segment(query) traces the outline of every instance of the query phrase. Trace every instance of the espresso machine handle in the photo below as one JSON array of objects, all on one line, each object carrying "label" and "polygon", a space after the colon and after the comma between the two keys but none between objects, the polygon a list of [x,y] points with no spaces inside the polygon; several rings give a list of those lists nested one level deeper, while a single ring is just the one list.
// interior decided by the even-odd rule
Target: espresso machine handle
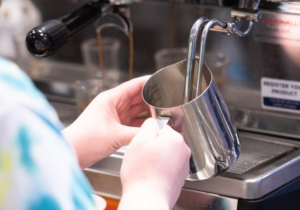
[{"label": "espresso machine handle", "polygon": [[26,41],[26,45],[31,54],[37,57],[45,57],[49,56],[53,54],[62,47],[79,31],[94,21],[101,16],[103,9],[109,6],[109,1],[103,0],[97,1],[90,2],[84,5],[80,8],[73,12],[59,19],[52,20],[48,21],[37,27],[33,29],[27,34]]}]

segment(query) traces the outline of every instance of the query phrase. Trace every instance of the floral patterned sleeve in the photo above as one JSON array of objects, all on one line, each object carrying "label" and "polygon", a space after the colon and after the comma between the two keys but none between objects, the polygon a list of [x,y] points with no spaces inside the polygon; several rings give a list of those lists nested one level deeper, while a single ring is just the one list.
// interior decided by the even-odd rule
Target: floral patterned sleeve
[{"label": "floral patterned sleeve", "polygon": [[87,210],[95,208],[92,198],[92,189],[84,175],[80,169],[74,152],[71,147],[63,137],[60,132],[62,126],[59,121],[56,113],[46,100],[44,96],[36,89],[30,80],[17,66],[0,57],[0,209],[23,210],[54,210],[83,209]]}]

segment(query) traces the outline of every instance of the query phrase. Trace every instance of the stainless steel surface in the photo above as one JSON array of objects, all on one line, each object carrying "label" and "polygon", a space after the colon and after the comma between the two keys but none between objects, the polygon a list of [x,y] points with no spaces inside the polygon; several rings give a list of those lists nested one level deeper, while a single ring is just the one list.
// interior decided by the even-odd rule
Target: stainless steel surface
[{"label": "stainless steel surface", "polygon": [[[188,102],[199,95],[200,84],[200,80],[201,70],[203,64],[205,48],[206,39],[208,31],[204,34],[202,32],[203,29],[206,24],[210,21],[209,19],[205,17],[201,17],[194,23],[189,36],[188,47],[187,68],[185,78],[184,94],[184,98],[183,103],[187,103]],[[196,53],[198,36],[201,32],[202,34],[201,38],[202,37],[204,36],[204,41],[201,42],[200,49],[200,63],[198,69],[197,81],[196,88],[196,93],[193,97],[192,89],[193,85],[193,76],[194,62]],[[216,28],[215,31],[228,33],[228,29],[226,28],[227,24],[223,22],[219,21],[218,20],[216,24],[212,24],[209,29],[213,28],[216,26],[221,26],[221,30],[220,28]]]},{"label": "stainless steel surface", "polygon": [[141,2],[141,0],[109,0],[109,2],[113,5],[128,5],[129,4]]},{"label": "stainless steel surface", "polygon": [[[219,50],[230,57],[229,72],[224,86],[221,90],[223,96],[229,108],[232,117],[239,128],[260,132],[293,137],[299,139],[300,131],[298,128],[300,125],[300,115],[283,112],[266,110],[261,107],[261,92],[260,81],[262,77],[276,78],[281,79],[299,81],[300,77],[299,70],[300,66],[299,59],[296,58],[299,53],[299,43],[297,40],[297,25],[300,20],[299,16],[295,15],[280,14],[263,10],[262,21],[255,23],[252,30],[248,36],[241,39],[234,37],[223,36],[217,33],[213,33],[208,37],[207,46],[207,50],[211,51],[215,51]],[[218,9],[205,9],[203,15],[209,16],[208,11],[214,14],[226,13],[230,10]],[[217,16],[221,19],[226,19],[226,16]]]},{"label": "stainless steel surface", "polygon": [[102,30],[108,27],[112,27],[117,28],[122,31],[124,32],[124,34],[128,35],[129,28],[131,32],[132,30],[132,24],[130,24],[130,20],[129,19],[125,19],[125,17],[118,14],[110,13],[104,15],[99,19],[97,20],[95,24],[97,33],[101,33]]},{"label": "stainless steel surface", "polygon": [[[296,27],[300,21],[300,15],[291,15],[299,13],[299,4],[289,3],[280,4],[280,8],[270,6],[278,3],[261,1],[262,20],[254,24],[252,29],[247,36],[242,39],[235,36],[225,36],[220,33],[211,33],[208,38],[206,47],[208,52],[221,52],[229,58],[228,74],[224,79],[224,84],[220,90],[237,128],[258,132],[291,137],[300,139],[300,114],[266,110],[261,105],[261,94],[260,79],[264,77],[300,81],[300,63],[297,56],[300,52],[300,47],[297,39],[298,33]],[[134,63],[134,70],[135,76],[154,73],[156,69],[153,57],[154,53],[163,48],[178,47],[186,47],[191,27],[200,16],[212,17],[222,20],[231,20],[230,14],[232,7],[207,6],[203,5],[159,3],[144,1],[137,4],[130,5],[131,17],[134,27],[135,56]],[[80,64],[82,60],[79,44],[84,40],[95,36],[94,27],[90,26],[76,37],[52,59]],[[64,4],[50,3],[46,0],[34,1],[40,8],[45,20],[60,16],[80,6],[83,2],[77,4],[64,0]],[[119,38],[122,42],[126,43],[127,39],[122,32],[111,29],[103,30],[103,36],[111,36]],[[122,45],[121,54],[125,57],[121,61],[122,69],[126,70],[128,65],[128,52],[127,45]],[[173,24],[175,27],[165,28]]]},{"label": "stainless steel surface", "polygon": [[[261,92],[260,81],[262,77],[300,81],[300,62],[298,58],[300,47],[298,39],[300,16],[295,14],[300,14],[300,5],[288,2],[283,4],[261,1],[260,10],[262,14],[262,20],[254,24],[252,29],[247,36],[242,39],[235,36],[225,36],[220,33],[211,33],[208,38],[206,47],[208,52],[221,52],[229,58],[228,72],[224,80],[224,84],[220,90],[236,126],[240,129],[275,135],[286,136],[300,139],[300,114],[277,111],[265,110],[261,104]],[[147,74],[152,74],[156,71],[153,55],[162,48],[185,47],[188,39],[190,30],[195,21],[201,16],[211,17],[223,20],[231,20],[230,14],[232,7],[226,7],[185,4],[156,3],[152,0],[130,5],[131,19],[135,28],[134,33],[135,50],[134,69],[135,76]],[[76,37],[52,59],[72,63],[78,65],[82,64],[82,54],[80,50],[80,42],[95,36],[94,26],[90,26]],[[64,0],[60,4],[54,1],[50,3],[46,0],[33,1],[39,7],[45,20],[60,16],[80,6],[84,2],[76,3]],[[126,43],[127,39],[122,32],[108,29],[103,32],[103,36],[113,36]],[[125,56],[121,61],[122,70],[127,70],[128,62],[128,52],[127,45],[122,45],[121,54]],[[63,76],[59,79],[71,80],[71,76]],[[165,28],[173,23],[174,27]],[[60,73],[65,72],[62,67]]]},{"label": "stainless steel surface", "polygon": [[[253,9],[258,7],[260,2],[259,0],[243,0],[231,2],[229,0],[229,2],[225,0],[200,0],[196,1],[186,0],[155,0],[157,1],[175,3],[187,3],[192,4],[190,3],[197,4],[215,5],[222,6],[228,6],[228,5],[232,6],[232,4],[235,6],[240,6],[238,7],[244,8]],[[300,0],[261,0],[261,2],[279,2],[283,3],[292,2],[296,2]]]},{"label": "stainless steel surface", "polygon": [[103,29],[107,28],[108,27],[113,27],[118,29],[122,31],[128,36],[129,30],[132,34],[133,28],[132,23],[130,19],[130,12],[129,7],[117,7],[112,10],[113,11],[108,12],[103,15],[96,21],[95,25],[97,33],[101,33]]},{"label": "stainless steel surface", "polygon": [[239,8],[243,8],[257,10],[259,6],[260,2],[260,0],[239,0]]},{"label": "stainless steel surface", "polygon": [[[173,210],[210,210],[214,209],[223,210],[237,210],[238,200],[236,199],[222,196],[214,194],[187,189],[183,188],[180,195],[178,200]],[[84,172],[94,189],[96,195],[98,195],[116,199],[118,200],[121,199],[122,193],[122,187],[120,177],[112,173],[99,171],[92,169],[86,169]]]},{"label": "stainless steel surface", "polygon": [[238,174],[243,174],[258,166],[267,162],[275,158],[277,158],[281,155],[291,152],[295,149],[292,145],[287,145],[277,144],[273,142],[266,142],[249,139],[245,138],[241,142],[242,151],[240,156],[234,165],[229,168],[228,172],[230,172]]},{"label": "stainless steel surface", "polygon": [[197,97],[200,95],[201,91],[201,87],[202,87],[201,83],[202,73],[204,65],[204,59],[206,44],[208,33],[213,26],[218,25],[222,27],[222,28],[226,28],[227,26],[227,24],[226,23],[219,20],[213,19],[214,20],[210,20],[205,26],[201,35],[200,49],[199,58],[199,62],[197,74],[196,90],[195,97]]},{"label": "stainless steel surface", "polygon": [[102,196],[104,196],[116,199],[121,199],[122,193],[122,186],[121,181],[119,176],[113,173],[101,171],[89,168],[84,170],[84,172],[94,190],[95,194]]},{"label": "stainless steel surface", "polygon": [[231,198],[209,193],[186,189],[182,189],[181,193],[177,202],[173,210],[237,210],[238,208],[238,200],[234,198]]},{"label": "stainless steel surface", "polygon": [[222,22],[226,23],[226,27],[224,29],[222,26],[218,25],[216,25],[209,30],[222,33],[229,35],[232,34],[234,34],[234,33],[236,30],[236,23],[235,23],[231,21],[226,21],[228,20],[224,21],[222,19]]},{"label": "stainless steel surface", "polygon": [[257,10],[250,10],[238,9],[236,8],[231,10],[231,17],[237,17],[246,19],[246,20],[258,22],[261,18],[261,12]]},{"label": "stainless steel surface", "polygon": [[[294,147],[294,151],[286,152],[283,148],[283,154],[273,158],[266,158],[266,162],[260,164],[241,174],[231,172],[227,172],[211,180],[200,182],[186,183],[185,187],[200,191],[204,191],[225,196],[248,199],[258,199],[288,183],[300,176],[300,156],[298,140],[300,139],[300,114],[277,111],[263,110],[261,103],[261,92],[260,81],[262,77],[274,78],[287,80],[300,81],[300,63],[299,59],[300,47],[298,39],[300,16],[295,14],[300,14],[299,4],[289,3],[281,3],[261,1],[260,10],[262,14],[262,20],[254,24],[248,35],[242,39],[235,36],[225,36],[220,33],[211,33],[207,41],[207,51],[214,52],[220,52],[229,57],[230,61],[227,75],[224,79],[224,84],[220,90],[229,109],[231,115],[237,127],[244,130],[280,136],[282,138],[273,138],[261,135],[238,133],[242,144],[246,141],[261,144],[267,142],[275,147],[286,144],[288,148]],[[224,20],[230,20],[231,8],[223,6],[223,2],[217,1],[209,1],[221,6],[211,6],[187,4],[156,3],[152,0],[130,5],[131,17],[134,26],[135,52],[134,70],[137,74],[153,74],[155,70],[153,56],[155,52],[163,48],[178,47],[186,47],[186,42],[189,37],[189,32],[194,22],[202,16]],[[117,154],[110,157],[93,166],[94,174],[100,172],[110,174],[104,179],[94,178],[93,186],[98,184],[98,189],[104,186],[109,190],[113,189],[111,183],[117,183],[119,170],[122,160],[122,154]],[[89,27],[64,48],[54,59],[77,63],[81,62],[81,53],[77,44],[84,40],[95,36],[93,27]],[[40,0],[35,4],[39,4],[45,19],[51,18],[63,15],[67,9],[71,10],[81,5],[65,1],[48,3],[44,0]],[[117,34],[112,30],[108,29],[105,35],[109,36],[113,35],[126,42],[122,34]],[[285,141],[286,136],[293,137],[295,141]],[[253,155],[255,151],[249,150],[249,155]],[[242,148],[241,156],[247,151]],[[126,58],[127,49],[123,49]]]},{"label": "stainless steel surface", "polygon": [[[239,155],[240,151],[240,147],[239,142],[234,125],[229,115],[228,110],[220,94],[209,69],[205,66],[203,70],[203,75],[201,83],[203,92],[195,99],[188,103],[183,103],[185,76],[187,62],[186,60],[167,67],[155,73],[145,84],[142,92],[144,100],[150,107],[152,118],[165,117],[170,117],[173,122],[173,128],[180,133],[184,138],[191,150],[192,155],[190,159],[190,174],[187,180],[194,181],[209,179],[219,175],[224,172],[235,162]],[[193,72],[196,74],[198,60],[195,60],[195,67]]]},{"label": "stainless steel surface", "polygon": [[195,189],[199,189],[199,190],[228,196],[237,198],[252,199],[257,199],[262,197],[284,185],[296,178],[300,176],[300,159],[299,142],[287,141],[283,139],[278,139],[270,137],[265,137],[261,135],[253,135],[244,133],[239,135],[242,143],[244,139],[252,140],[256,140],[275,143],[276,144],[290,145],[294,147],[295,151],[287,154],[279,158],[272,160],[265,164],[259,166],[243,174],[238,174],[230,172],[223,173],[223,175],[212,180],[208,180],[200,183],[196,182],[193,185],[187,182],[185,186],[186,188]]},{"label": "stainless steel surface", "polygon": [[[300,143],[296,141],[287,140],[283,138],[277,138],[244,132],[239,132],[241,144],[245,141],[258,141],[262,144],[266,143],[276,145],[273,147],[279,147],[279,145],[287,147],[293,147],[294,150],[283,154],[275,158],[269,160],[263,164],[257,166],[242,174],[231,172],[227,172],[215,178],[199,182],[192,182],[186,181],[184,188],[189,189],[216,194],[223,196],[230,197],[248,199],[257,199],[266,195],[300,176],[300,151],[299,149]],[[96,173],[105,173],[115,177],[119,177],[119,172],[122,161],[122,156],[125,151],[124,148],[117,153],[97,163],[87,170],[92,170]],[[101,183],[96,185],[101,189]],[[241,157],[244,152],[242,148],[241,153]]]},{"label": "stainless steel surface", "polygon": [[[251,30],[253,26],[253,21],[256,21],[254,20],[251,21],[249,20],[244,19],[237,17],[234,18],[235,21],[231,23],[235,23],[237,25],[234,29],[230,30],[227,30],[232,34],[234,34],[240,37],[244,37],[244,36],[248,35]],[[247,28],[242,31],[241,28],[242,28],[245,23],[247,26]]]},{"label": "stainless steel surface", "polygon": [[300,0],[264,0],[262,1],[276,2],[297,2]]},{"label": "stainless steel surface", "polygon": [[191,100],[192,94],[192,84],[193,80],[192,76],[193,76],[194,63],[197,47],[197,42],[199,33],[201,33],[205,25],[209,20],[208,18],[202,17],[201,17],[194,23],[192,28],[190,32],[188,47],[188,48],[187,69],[185,81],[184,92],[184,101],[182,102],[186,103]]},{"label": "stainless steel surface", "polygon": [[156,120],[160,129],[161,129],[167,125],[170,124],[170,126],[173,126],[173,123],[171,118],[169,117],[160,117],[156,118]]},{"label": "stainless steel surface", "polygon": [[[234,19],[234,22],[226,22],[219,20],[215,19],[208,21],[206,17],[203,17],[197,20],[193,26],[190,35],[188,49],[189,47],[189,52],[187,62],[188,63],[185,81],[184,92],[184,98],[183,102],[186,103],[196,97],[200,95],[201,91],[201,84],[202,70],[204,62],[204,57],[208,32],[216,26],[220,26],[221,29],[218,28],[214,31],[223,32],[225,31],[229,34],[235,34],[241,37],[245,36],[249,33],[253,26],[253,21],[258,22],[261,18],[261,12],[257,11],[259,4],[260,0],[241,0],[239,5],[241,9],[235,9],[231,11],[231,15]],[[201,37],[199,59],[199,65],[197,74],[196,87],[196,92],[194,96],[192,92],[193,82],[192,75],[193,77],[193,65],[195,57],[195,46],[197,42],[198,34],[202,32]],[[243,32],[239,29],[242,25],[245,20],[249,22],[248,28]],[[204,27],[203,31],[199,31]]]},{"label": "stainless steel surface", "polygon": [[[249,33],[253,26],[253,21],[258,22],[261,18],[261,12],[257,11],[260,0],[256,0],[250,1],[241,1],[240,6],[241,9],[233,9],[230,16],[234,18],[234,22],[227,21],[227,22],[215,19],[208,21],[207,17],[202,17],[195,22],[190,33],[189,43],[188,47],[189,51],[187,62],[188,62],[187,69],[185,84],[184,97],[184,103],[188,102],[199,95],[201,91],[201,84],[200,84],[202,72],[202,67],[204,62],[204,58],[206,43],[208,32],[216,26],[217,26],[214,31],[230,34],[235,34],[241,37],[245,36]],[[192,75],[193,64],[195,57],[195,46],[197,42],[198,35],[201,31],[205,24],[201,37],[200,49],[199,58],[199,64],[197,77],[196,92],[194,98],[192,91],[193,82]],[[249,22],[248,28],[243,32],[239,30],[239,28],[245,20]],[[249,4],[252,10],[246,9],[244,8],[249,8]]]},{"label": "stainless steel surface", "polygon": [[248,21],[250,22],[247,24],[249,24],[247,29],[244,31],[236,30],[234,33],[240,37],[244,37],[244,36],[248,35],[251,30],[253,26],[253,22],[252,21]]}]

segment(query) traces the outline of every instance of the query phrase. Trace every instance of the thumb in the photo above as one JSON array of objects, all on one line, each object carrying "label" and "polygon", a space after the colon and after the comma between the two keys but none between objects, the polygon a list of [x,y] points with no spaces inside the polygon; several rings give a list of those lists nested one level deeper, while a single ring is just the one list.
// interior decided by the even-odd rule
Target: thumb
[{"label": "thumb", "polygon": [[159,128],[157,123],[155,119],[151,118],[148,118],[141,127],[139,131],[135,137],[133,138],[132,142],[144,140],[153,140],[158,136],[159,132]]}]

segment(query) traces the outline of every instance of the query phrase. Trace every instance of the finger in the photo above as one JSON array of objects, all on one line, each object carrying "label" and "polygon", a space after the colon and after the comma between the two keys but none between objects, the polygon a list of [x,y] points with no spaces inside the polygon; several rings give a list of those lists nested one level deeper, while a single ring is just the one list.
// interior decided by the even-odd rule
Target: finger
[{"label": "finger", "polygon": [[174,130],[168,125],[167,124],[164,128],[159,131],[159,135],[157,136],[162,137],[158,139],[163,139],[168,140],[175,141],[181,144],[181,143],[185,143],[184,139],[181,134],[180,134]]},{"label": "finger", "polygon": [[130,100],[134,98],[136,100],[141,101],[142,99],[141,93],[143,86],[147,80],[148,80],[149,76],[145,76],[143,77],[142,77],[128,81],[117,87],[113,89],[112,88],[112,93],[117,100],[115,105],[119,104],[119,101],[124,101],[129,99]]},{"label": "finger", "polygon": [[139,127],[134,127],[124,126],[119,124],[117,130],[117,141],[119,145],[118,146],[120,147],[129,145],[129,144],[132,140],[138,133],[140,129]]},{"label": "finger", "polygon": [[159,128],[157,123],[155,119],[151,118],[148,118],[141,127],[139,131],[135,137],[133,138],[132,142],[135,142],[143,140],[153,140],[157,137],[159,132]]},{"label": "finger", "polygon": [[185,149],[185,155],[186,153],[185,158],[185,164],[183,165],[182,172],[186,178],[187,177],[188,177],[190,169],[190,165],[189,164],[191,155],[191,151],[189,147],[186,145],[184,149]]},{"label": "finger", "polygon": [[132,127],[136,127],[140,128],[147,119],[145,118],[143,119],[136,119],[132,120],[131,124],[129,125]]},{"label": "finger", "polygon": [[175,136],[179,135],[181,136],[180,134],[173,129],[168,125],[164,126],[159,132],[159,136],[168,135],[177,135]]},{"label": "finger", "polygon": [[[130,107],[141,103],[145,103],[143,99],[141,92],[139,95],[138,93],[135,97],[131,98],[127,98],[125,99],[124,97],[124,100],[119,98],[114,105],[114,106],[117,105],[116,107],[119,111],[121,113],[125,111]],[[114,98],[116,98],[115,96]]]},{"label": "finger", "polygon": [[144,102],[144,100],[142,96],[142,92],[140,92],[140,93],[135,96],[136,97],[131,98],[130,103],[132,105],[138,104],[142,102]]},{"label": "finger", "polygon": [[[133,107],[128,107],[121,112],[118,113],[121,124],[124,125],[128,126],[132,124],[132,120],[137,117],[142,118],[148,118],[148,107],[144,103],[140,103],[140,104],[132,106]],[[143,114],[141,113],[146,113],[146,115],[144,116],[139,117],[139,114]],[[141,125],[137,126],[140,127]]]},{"label": "finger", "polygon": [[189,162],[189,159],[191,155],[191,151],[187,144],[186,143],[182,135],[173,129],[169,126],[167,125],[162,129],[160,130],[159,135],[157,139],[158,139],[158,141],[168,140],[173,142],[173,143],[177,142],[180,146],[181,145],[180,147],[186,156],[186,161]]},{"label": "finger", "polygon": [[[135,104],[133,104],[132,100],[126,100],[124,101],[118,100],[118,103],[116,108],[113,104],[113,108],[114,106],[118,112],[119,115],[123,120],[120,121],[125,122],[125,121],[130,123],[131,119],[129,119],[128,120],[128,115],[131,118],[135,117],[136,116],[142,112],[143,112],[142,110],[141,112],[136,114],[136,113],[131,114],[130,111],[131,111],[131,107],[144,103],[142,99],[139,103]],[[125,117],[125,119],[122,118],[121,116]]]},{"label": "finger", "polygon": [[137,116],[143,112],[148,111],[148,107],[143,101],[142,103],[135,105],[130,108],[130,116],[133,118]]}]

